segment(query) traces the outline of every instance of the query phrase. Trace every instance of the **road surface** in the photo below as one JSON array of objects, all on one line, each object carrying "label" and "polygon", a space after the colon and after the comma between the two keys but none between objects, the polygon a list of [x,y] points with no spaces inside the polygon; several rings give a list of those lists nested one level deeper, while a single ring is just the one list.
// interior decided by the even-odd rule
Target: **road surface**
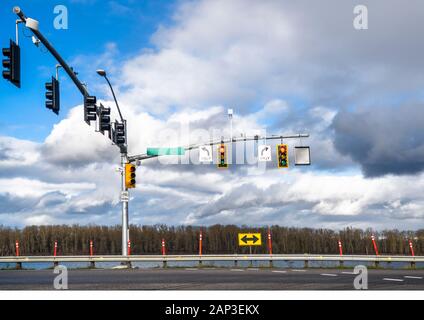
[{"label": "road surface", "polygon": [[[119,290],[123,289],[152,290],[353,290],[353,283],[356,276],[351,269],[290,269],[220,268],[170,268],[166,269],[132,269],[116,270],[108,269],[78,270],[68,269],[68,283],[69,289],[82,290]],[[424,290],[424,270],[391,270],[369,269],[368,274],[368,290]],[[54,277],[58,276],[51,270],[0,270],[0,290],[52,290]]]}]

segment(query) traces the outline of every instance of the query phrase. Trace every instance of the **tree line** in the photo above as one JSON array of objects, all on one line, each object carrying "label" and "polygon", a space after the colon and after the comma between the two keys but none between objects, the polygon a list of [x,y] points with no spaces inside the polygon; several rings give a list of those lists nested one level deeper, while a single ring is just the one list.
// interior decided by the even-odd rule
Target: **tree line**
[{"label": "tree line", "polygon": [[[374,250],[370,235],[375,235],[378,248],[380,254],[403,255],[410,255],[409,240],[413,243],[415,255],[424,255],[424,230],[412,231],[387,230],[378,232],[368,229],[364,230],[353,228],[348,228],[338,231],[327,229],[293,228],[272,225],[271,229],[273,254],[339,254],[338,239],[342,242],[343,254],[374,254]],[[0,256],[15,255],[15,240],[19,241],[20,255],[53,255],[55,240],[58,244],[57,255],[88,255],[90,251],[90,239],[94,245],[94,254],[105,255],[121,255],[121,226],[71,225],[55,225],[51,226],[28,226],[22,229],[0,226]],[[244,254],[249,253],[249,247],[238,247],[238,232],[254,232],[262,234],[262,246],[252,246],[252,253],[268,253],[267,241],[268,227],[255,228],[246,226],[226,225],[214,225],[206,227],[186,226],[168,226],[164,225],[144,226],[130,225],[131,254],[161,254],[161,240],[165,240],[167,254],[199,254],[199,235],[201,230],[203,237],[202,254]]]}]

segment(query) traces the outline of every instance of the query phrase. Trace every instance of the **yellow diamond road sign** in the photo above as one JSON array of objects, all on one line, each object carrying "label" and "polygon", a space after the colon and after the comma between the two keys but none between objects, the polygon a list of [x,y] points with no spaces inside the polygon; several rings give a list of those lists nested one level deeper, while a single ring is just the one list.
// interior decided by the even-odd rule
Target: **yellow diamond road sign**
[{"label": "yellow diamond road sign", "polygon": [[240,233],[238,234],[239,246],[258,246],[262,245],[261,234],[262,233]]}]

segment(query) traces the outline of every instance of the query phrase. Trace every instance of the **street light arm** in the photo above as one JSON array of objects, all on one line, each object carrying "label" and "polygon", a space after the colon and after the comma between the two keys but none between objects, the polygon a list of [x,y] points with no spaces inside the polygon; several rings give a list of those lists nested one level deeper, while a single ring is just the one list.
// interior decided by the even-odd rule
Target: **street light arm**
[{"label": "street light arm", "polygon": [[106,80],[111,90],[114,100],[116,104],[119,115],[122,123],[124,123],[124,120],[116,97],[112,86],[107,76],[105,74],[104,77]]}]

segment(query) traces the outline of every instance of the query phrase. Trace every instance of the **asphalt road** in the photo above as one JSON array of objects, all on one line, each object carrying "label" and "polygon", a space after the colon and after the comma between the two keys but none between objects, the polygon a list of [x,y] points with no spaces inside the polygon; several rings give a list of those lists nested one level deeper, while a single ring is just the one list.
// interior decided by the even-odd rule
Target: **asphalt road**
[{"label": "asphalt road", "polygon": [[[137,269],[117,270],[105,269],[83,270],[68,270],[68,283],[69,289],[82,290],[118,290],[122,289],[153,290],[353,290],[353,281],[356,276],[351,270],[333,269],[275,269],[235,268],[231,269],[225,268],[170,268],[168,269]],[[390,270],[370,269],[368,273],[368,290],[424,290],[424,270]],[[58,275],[51,270],[0,270],[0,290],[53,290],[53,279]]]}]

